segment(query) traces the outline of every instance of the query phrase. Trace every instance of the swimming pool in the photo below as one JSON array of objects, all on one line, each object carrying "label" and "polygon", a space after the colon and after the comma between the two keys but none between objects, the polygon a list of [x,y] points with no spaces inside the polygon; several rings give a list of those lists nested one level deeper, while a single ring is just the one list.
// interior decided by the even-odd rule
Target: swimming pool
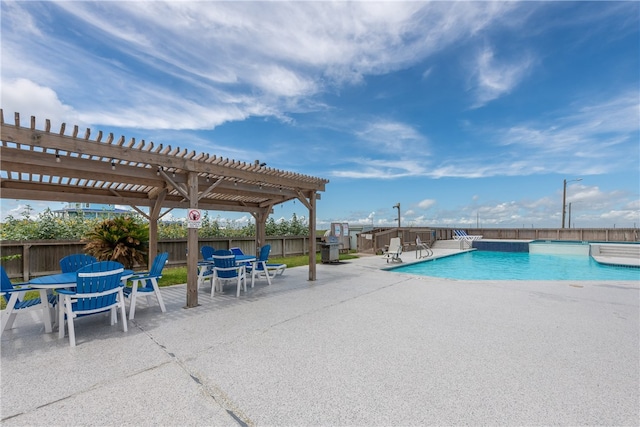
[{"label": "swimming pool", "polygon": [[636,281],[640,280],[640,268],[632,268],[604,265],[598,263],[589,256],[573,255],[555,255],[520,252],[473,251],[398,267],[390,271],[400,272],[435,277],[449,278],[465,280],[625,280]]}]

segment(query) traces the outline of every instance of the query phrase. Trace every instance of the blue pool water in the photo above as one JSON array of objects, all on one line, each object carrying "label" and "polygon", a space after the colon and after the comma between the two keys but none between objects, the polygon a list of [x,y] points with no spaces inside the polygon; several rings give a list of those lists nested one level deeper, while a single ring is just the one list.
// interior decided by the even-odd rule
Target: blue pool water
[{"label": "blue pool water", "polygon": [[488,251],[473,251],[466,253],[399,267],[392,271],[428,276],[466,280],[629,280],[636,281],[640,280],[640,269],[605,265],[599,264],[589,256],[579,255],[556,255]]}]

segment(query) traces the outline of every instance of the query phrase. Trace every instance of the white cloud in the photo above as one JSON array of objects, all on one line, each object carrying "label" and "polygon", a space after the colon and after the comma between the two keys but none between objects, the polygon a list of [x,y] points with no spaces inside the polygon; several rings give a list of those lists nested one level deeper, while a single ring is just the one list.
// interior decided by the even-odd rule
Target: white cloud
[{"label": "white cloud", "polygon": [[432,207],[436,204],[436,201],[432,199],[426,199],[419,202],[418,205],[421,209],[428,209]]},{"label": "white cloud", "polygon": [[367,143],[367,148],[372,148],[385,153],[401,153],[410,150],[416,152],[420,156],[426,156],[428,153],[428,141],[426,137],[422,135],[413,127],[404,123],[397,122],[386,120],[379,120],[366,123],[363,129],[355,132],[356,136]]},{"label": "white cloud", "polygon": [[[80,116],[76,113],[72,107],[63,103],[53,89],[42,86],[28,79],[12,79],[8,80],[2,80],[0,91],[2,102],[2,106],[5,113],[22,112],[27,112],[32,115],[41,120],[45,118],[51,119],[52,123],[61,123],[69,121],[76,124],[80,121]],[[28,118],[23,116],[23,120]],[[41,122],[40,127],[44,127]]]},{"label": "white cloud", "polygon": [[[570,112],[556,112],[555,117],[551,122],[529,123],[520,124],[500,132],[502,143],[507,146],[514,146],[512,153],[520,152],[522,158],[529,158],[540,165],[545,164],[544,170],[548,172],[564,171],[565,173],[586,174],[596,174],[619,170],[630,165],[638,159],[637,133],[640,127],[638,120],[640,109],[636,92],[624,92],[611,98],[581,106],[573,105]],[[620,149],[614,150],[614,146],[626,146],[626,156],[619,156]]]},{"label": "white cloud", "polygon": [[247,224],[251,223],[252,221],[255,222],[251,216],[249,215],[243,215],[242,217],[229,220],[238,226],[246,225]]},{"label": "white cloud", "polygon": [[640,224],[640,212],[637,210],[611,210],[611,211],[604,213],[600,216],[601,219],[606,221],[614,226],[618,225],[619,226],[628,227],[633,221],[633,224]]},{"label": "white cloud", "polygon": [[[64,103],[83,113],[82,119],[88,123],[126,127],[192,129],[204,129],[253,116],[272,116],[285,121],[289,113],[324,107],[311,99],[317,93],[361,82],[362,76],[381,74],[407,67],[509,16],[518,5],[469,3],[464,5],[441,3],[404,2],[378,3],[356,2],[63,2],[42,4],[3,2],[3,78],[26,77],[53,90]],[[56,19],[61,14],[72,16],[77,37],[96,37],[102,48],[89,50],[37,25],[37,19]],[[30,114],[37,109],[38,100],[25,100],[19,109]],[[58,115],[55,105],[39,108],[45,118]],[[77,92],[78,82],[92,89],[92,93]],[[163,75],[166,82],[159,86],[150,82]]]},{"label": "white cloud", "polygon": [[[354,134],[366,144],[362,151],[385,153],[386,160],[358,157],[347,166],[330,172],[332,176],[356,179],[394,179],[411,176],[423,176],[437,179],[446,177],[477,178],[496,176],[521,176],[551,173],[573,174],[585,176],[602,174],[636,167],[640,148],[637,143],[637,134],[639,130],[640,105],[636,93],[630,89],[603,99],[590,101],[580,106],[577,102],[560,111],[551,111],[543,116],[551,119],[517,123],[509,127],[477,129],[470,125],[464,130],[479,138],[488,138],[494,145],[488,144],[484,156],[475,151],[468,158],[458,151],[447,157],[442,157],[436,165],[430,155],[430,145],[446,144],[447,141],[431,140],[412,127],[403,123],[384,120],[370,122]],[[626,152],[624,156],[618,155],[621,151]],[[406,153],[412,153],[408,159]]]},{"label": "white cloud", "polygon": [[9,206],[2,210],[2,220],[4,221],[7,217],[11,216],[17,219],[22,219],[26,216],[27,218],[34,219],[38,216],[32,213],[28,215],[23,215],[28,212],[26,204],[12,204],[12,206]]},{"label": "white cloud", "polygon": [[354,167],[347,168],[331,171],[330,174],[335,177],[361,179],[367,178],[382,179],[395,179],[404,177],[419,176],[425,176],[428,172],[425,165],[418,159],[411,158],[384,159],[384,160],[365,158],[355,158],[353,162]]},{"label": "white cloud", "polygon": [[[567,188],[567,203],[572,203],[571,218],[572,226],[585,227],[597,227],[610,226],[631,227],[635,223],[640,224],[640,206],[636,206],[631,200],[637,200],[637,195],[626,194],[618,190],[604,192],[599,187],[574,184]],[[514,201],[482,204],[474,208],[478,213],[480,226],[512,226],[559,227],[561,223],[561,207],[557,198],[542,197],[534,200],[518,200]],[[475,218],[468,218],[471,223],[475,222]]]},{"label": "white cloud", "polygon": [[253,82],[260,88],[266,92],[278,96],[293,97],[297,96],[312,95],[317,91],[315,83],[310,79],[304,77],[303,75],[297,74],[293,71],[279,66],[273,66],[269,67],[264,67],[252,76]]},{"label": "white cloud", "polygon": [[640,212],[640,198],[634,198],[624,205],[624,208],[629,210],[633,210],[637,212]]},{"label": "white cloud", "polygon": [[629,140],[632,134],[639,130],[640,105],[638,101],[637,91],[635,88],[616,95],[610,98],[599,101],[590,100],[588,104],[580,105],[576,102],[565,111],[554,112],[555,119],[547,123],[524,123],[505,130],[501,141],[506,145],[516,144],[525,147],[536,147],[551,152],[571,151],[569,152],[581,151],[584,156],[592,154],[588,151],[596,151],[601,153],[604,148],[619,144]]},{"label": "white cloud", "polygon": [[476,97],[476,101],[472,108],[478,108],[493,100],[511,92],[527,75],[534,64],[534,60],[528,55],[510,61],[504,60],[497,60],[493,51],[490,47],[485,47],[477,55],[474,74],[476,81],[476,86],[474,90]]},{"label": "white cloud", "polygon": [[[608,98],[582,105],[571,104],[565,111],[554,111],[546,115],[552,119],[519,123],[503,129],[499,128],[468,130],[495,140],[497,144],[493,149],[486,147],[487,155],[468,157],[458,155],[444,160],[427,172],[429,176],[434,178],[453,177],[476,178],[496,176],[519,176],[552,173],[583,175],[595,175],[637,168],[639,149],[637,142],[637,134],[640,129],[640,106],[637,95],[632,91],[624,91]],[[620,152],[627,153],[621,157]]]},{"label": "white cloud", "polygon": [[[414,226],[430,226],[509,227],[526,227],[550,228],[560,227],[561,221],[561,188],[557,194],[533,199],[526,198],[504,201],[492,201],[454,206],[439,207],[429,199],[416,203],[420,209],[430,209],[427,214],[409,209],[403,213],[402,222]],[[571,224],[577,227],[614,227],[631,227],[640,224],[640,201],[636,194],[630,194],[618,190],[604,191],[597,186],[584,185],[583,182],[569,185],[567,193],[567,202],[572,203]],[[379,225],[393,226],[396,220],[388,214],[377,216]]]},{"label": "white cloud", "polygon": [[11,216],[16,219],[23,219],[27,218],[35,220],[38,218],[38,214],[48,208],[55,210],[63,207],[63,203],[53,203],[37,201],[29,201],[10,199],[2,199],[0,202],[0,221],[5,221],[8,216]]}]

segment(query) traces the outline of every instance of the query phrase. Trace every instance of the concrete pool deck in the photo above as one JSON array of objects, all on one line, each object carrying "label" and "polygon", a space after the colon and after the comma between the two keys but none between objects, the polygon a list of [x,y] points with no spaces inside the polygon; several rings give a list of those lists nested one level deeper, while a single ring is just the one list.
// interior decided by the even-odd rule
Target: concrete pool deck
[{"label": "concrete pool deck", "polygon": [[[318,264],[316,282],[309,282],[307,267],[290,268],[269,286],[263,281],[237,299],[230,285],[224,294],[210,299],[207,285],[199,293],[200,307],[185,310],[186,285],[161,288],[168,312],[140,304],[126,334],[101,315],[78,320],[76,328],[77,347],[70,349],[68,339],[59,340],[56,334],[45,334],[42,320],[25,315],[17,317],[15,328],[1,335],[1,415],[2,425],[152,425],[386,426],[393,425],[638,425],[640,421],[640,391],[639,284],[632,282],[553,281],[543,282],[462,281],[415,276],[379,270],[388,264],[378,255],[330,264]],[[402,260],[413,261],[416,255],[407,251]]]}]

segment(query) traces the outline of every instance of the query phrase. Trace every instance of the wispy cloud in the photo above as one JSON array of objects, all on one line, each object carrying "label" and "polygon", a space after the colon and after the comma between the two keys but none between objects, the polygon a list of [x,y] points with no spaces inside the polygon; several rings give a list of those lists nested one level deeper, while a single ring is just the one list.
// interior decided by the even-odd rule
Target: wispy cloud
[{"label": "wispy cloud", "polygon": [[356,179],[396,179],[406,177],[424,176],[426,172],[425,166],[420,162],[410,158],[400,158],[396,160],[382,160],[367,158],[355,158],[352,163],[349,163],[349,167],[334,170],[330,173],[333,177]]},{"label": "wispy cloud", "polygon": [[[501,142],[506,146],[513,146],[515,151],[536,154],[536,157],[560,158],[564,161],[574,161],[582,167],[592,168],[600,168],[601,172],[614,170],[635,156],[637,161],[638,150],[637,139],[640,126],[638,119],[640,115],[640,103],[635,89],[604,100],[580,106],[575,104],[570,107],[573,111],[557,112],[556,118],[550,121],[525,123],[505,129],[501,132]],[[611,150],[615,146],[624,146],[627,150],[625,158],[620,158],[618,150]]]},{"label": "wispy cloud", "polygon": [[363,128],[355,131],[355,135],[368,146],[369,149],[378,150],[387,153],[393,153],[404,152],[409,149],[419,152],[422,157],[428,154],[428,141],[426,137],[422,135],[413,127],[404,123],[385,120],[366,122]]},{"label": "wispy cloud", "polygon": [[535,62],[533,58],[529,55],[510,60],[500,60],[496,58],[493,49],[489,47],[484,47],[477,55],[476,59],[475,70],[473,74],[475,77],[475,86],[473,90],[475,94],[476,100],[472,108],[479,108],[491,101],[511,92],[530,72]]},{"label": "wispy cloud", "polygon": [[394,179],[406,177],[423,175],[428,164],[430,155],[430,144],[428,138],[411,125],[397,121],[382,119],[363,118],[359,120],[348,120],[342,126],[343,130],[351,133],[356,139],[350,143],[350,150],[358,155],[351,155],[340,157],[331,161],[332,169],[326,172],[331,176],[342,178],[361,179]]},{"label": "wispy cloud", "polygon": [[436,203],[436,201],[432,199],[424,199],[418,203],[418,207],[425,210],[430,208],[434,206]]},{"label": "wispy cloud", "polygon": [[613,97],[583,105],[572,104],[566,111],[555,111],[545,115],[553,118],[546,120],[530,121],[505,128],[475,129],[477,133],[497,143],[493,149],[486,148],[490,154],[484,157],[466,157],[458,156],[444,160],[432,170],[431,176],[435,178],[454,177],[479,178],[493,176],[517,176],[547,173],[602,174],[626,168],[636,162],[640,154],[637,142],[639,129],[640,105],[635,91],[626,91]]},{"label": "wispy cloud", "polygon": [[431,141],[410,126],[401,123],[385,122],[372,123],[355,134],[369,146],[368,152],[385,152],[387,161],[368,157],[360,157],[331,172],[331,176],[359,179],[394,179],[411,176],[423,176],[436,179],[449,177],[470,178],[481,178],[497,176],[522,176],[549,173],[571,173],[585,175],[603,174],[627,167],[637,161],[639,154],[638,139],[640,110],[637,96],[631,91],[603,100],[583,105],[572,104],[566,111],[548,112],[552,119],[516,124],[506,128],[476,128],[468,125],[464,130],[488,141],[484,155],[475,151],[471,157],[457,152],[433,160],[430,156],[429,145],[441,144],[446,145],[446,141]]},{"label": "wispy cloud", "polygon": [[[92,123],[124,127],[204,129],[254,116],[272,116],[285,121],[290,113],[324,107],[312,98],[318,94],[362,81],[363,76],[381,74],[410,66],[508,16],[518,6],[510,4],[460,4],[408,2],[377,3],[311,2],[94,2],[25,3],[3,2],[3,79],[27,78],[39,85],[48,87]],[[61,32],[51,32],[32,23],[37,19],[51,19],[69,27],[81,44],[70,44]],[[77,81],[94,90],[93,94],[77,93]],[[163,77],[163,85],[150,83],[158,77]],[[145,74],[155,78],[143,80]]]}]

